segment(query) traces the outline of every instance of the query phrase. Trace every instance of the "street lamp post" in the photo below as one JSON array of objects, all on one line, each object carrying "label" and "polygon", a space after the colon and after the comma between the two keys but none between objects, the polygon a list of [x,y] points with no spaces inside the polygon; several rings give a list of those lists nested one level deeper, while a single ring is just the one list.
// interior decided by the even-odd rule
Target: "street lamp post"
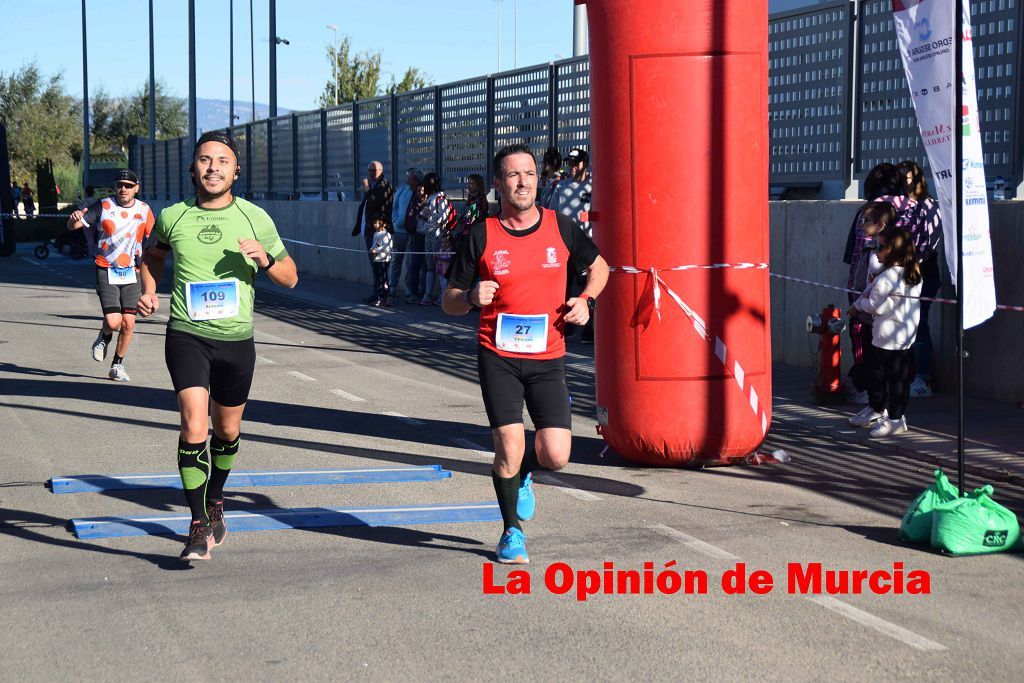
[{"label": "street lamp post", "polygon": [[277,116],[277,72],[276,49],[278,42],[276,34],[276,0],[269,0],[269,35],[271,43],[269,53],[269,87],[270,91],[269,104],[269,117],[273,118]]},{"label": "street lamp post", "polygon": [[229,0],[229,5],[229,105],[229,128],[233,126],[235,117],[234,112],[234,21],[233,0]]},{"label": "street lamp post", "polygon": [[255,84],[254,39],[254,27],[253,4],[253,0],[250,0],[249,4],[250,14],[250,60],[251,82],[251,113],[250,122],[255,122]]},{"label": "street lamp post", "polygon": [[326,26],[326,28],[334,31],[334,42],[335,50],[333,64],[335,87],[335,106],[339,106],[339,93],[340,89],[339,84],[339,78],[338,61],[339,57],[338,53],[339,49],[338,42],[338,29],[336,25],[330,24]]}]

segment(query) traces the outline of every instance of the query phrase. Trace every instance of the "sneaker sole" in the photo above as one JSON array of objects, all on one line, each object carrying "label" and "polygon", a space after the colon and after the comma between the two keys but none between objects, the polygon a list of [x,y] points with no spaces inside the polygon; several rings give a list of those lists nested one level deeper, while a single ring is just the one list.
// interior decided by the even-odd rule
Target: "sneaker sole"
[{"label": "sneaker sole", "polygon": [[194,552],[187,555],[178,556],[180,560],[185,562],[194,561],[205,561],[211,559],[211,555],[209,551],[204,555],[200,555]]},{"label": "sneaker sole", "polygon": [[529,564],[529,559],[521,556],[517,556],[513,559],[506,559],[500,557],[496,558],[497,562],[501,564]]}]

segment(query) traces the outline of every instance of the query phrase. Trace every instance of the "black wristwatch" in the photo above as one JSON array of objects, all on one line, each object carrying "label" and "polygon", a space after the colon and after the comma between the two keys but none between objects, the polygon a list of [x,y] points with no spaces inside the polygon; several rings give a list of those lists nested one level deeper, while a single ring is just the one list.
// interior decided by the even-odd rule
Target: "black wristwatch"
[{"label": "black wristwatch", "polygon": [[266,266],[261,267],[262,270],[269,270],[276,262],[275,258],[269,253],[266,253],[267,258],[268,262]]}]

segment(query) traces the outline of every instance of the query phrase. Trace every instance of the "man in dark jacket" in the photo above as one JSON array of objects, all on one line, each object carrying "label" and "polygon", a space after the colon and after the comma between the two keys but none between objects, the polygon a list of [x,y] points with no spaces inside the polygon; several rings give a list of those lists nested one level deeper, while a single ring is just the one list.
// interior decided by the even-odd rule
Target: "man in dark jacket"
[{"label": "man in dark jacket", "polygon": [[[362,233],[364,238],[368,260],[372,268],[373,258],[369,251],[373,238],[373,223],[376,218],[381,218],[386,222],[388,231],[393,234],[393,225],[391,219],[392,209],[393,189],[389,182],[383,177],[383,166],[381,162],[376,160],[370,162],[367,168],[367,176],[363,180],[363,198],[357,213],[357,219],[351,235],[356,236]],[[367,299],[366,304],[376,300],[376,289]]]}]

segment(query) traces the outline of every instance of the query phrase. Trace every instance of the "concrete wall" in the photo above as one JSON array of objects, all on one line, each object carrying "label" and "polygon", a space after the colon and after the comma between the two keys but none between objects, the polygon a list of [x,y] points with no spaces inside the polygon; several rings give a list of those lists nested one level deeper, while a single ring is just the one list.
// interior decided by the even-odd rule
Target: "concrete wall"
[{"label": "concrete wall", "polygon": [[[849,270],[842,257],[851,221],[861,203],[842,201],[801,201],[797,202],[771,202],[771,271],[841,287],[845,286]],[[965,362],[965,389],[969,395],[1003,401],[1024,400],[1024,354],[1020,350],[1024,332],[1024,312],[999,311],[991,320],[965,334],[965,346],[970,356]],[[830,303],[846,309],[847,299],[845,293],[772,278],[771,288],[773,360],[810,368],[816,367],[815,353],[817,338],[806,333],[804,323],[807,315],[817,312]],[[1024,257],[1024,202],[998,202],[990,205],[991,229],[996,277],[997,301],[1024,306],[1024,280],[1021,276],[1021,262]],[[939,391],[952,391],[955,387],[955,346],[956,312],[954,305],[933,304],[930,322],[936,353],[934,382]],[[852,356],[848,335],[843,334],[844,373]],[[956,292],[947,284],[939,294],[951,299]]]},{"label": "concrete wall", "polygon": [[[800,201],[771,203],[771,271],[841,287],[845,286],[849,267],[841,261],[851,221],[861,203],[852,201]],[[350,237],[359,204],[336,202],[266,201],[260,203],[274,219],[282,237],[328,246],[349,248],[357,251],[328,250],[286,243],[301,272],[357,282],[373,282],[361,237]],[[997,312],[995,318],[967,333],[965,345],[971,357],[965,362],[966,388],[969,395],[1014,402],[1024,399],[1024,354],[1020,350],[1024,336],[1024,312]],[[805,332],[805,318],[831,303],[846,309],[846,293],[773,279],[771,286],[773,360],[816,369],[816,338]],[[990,206],[998,301],[1024,306],[1024,280],[1021,276],[1021,264],[1024,259],[1024,202],[997,202]],[[935,385],[939,391],[951,391],[954,387],[954,362],[955,306],[934,304],[930,323],[936,348]],[[850,357],[849,339],[843,334],[844,372]],[[940,295],[953,297],[953,289],[947,286]],[[150,202],[158,210],[169,202]]]}]

